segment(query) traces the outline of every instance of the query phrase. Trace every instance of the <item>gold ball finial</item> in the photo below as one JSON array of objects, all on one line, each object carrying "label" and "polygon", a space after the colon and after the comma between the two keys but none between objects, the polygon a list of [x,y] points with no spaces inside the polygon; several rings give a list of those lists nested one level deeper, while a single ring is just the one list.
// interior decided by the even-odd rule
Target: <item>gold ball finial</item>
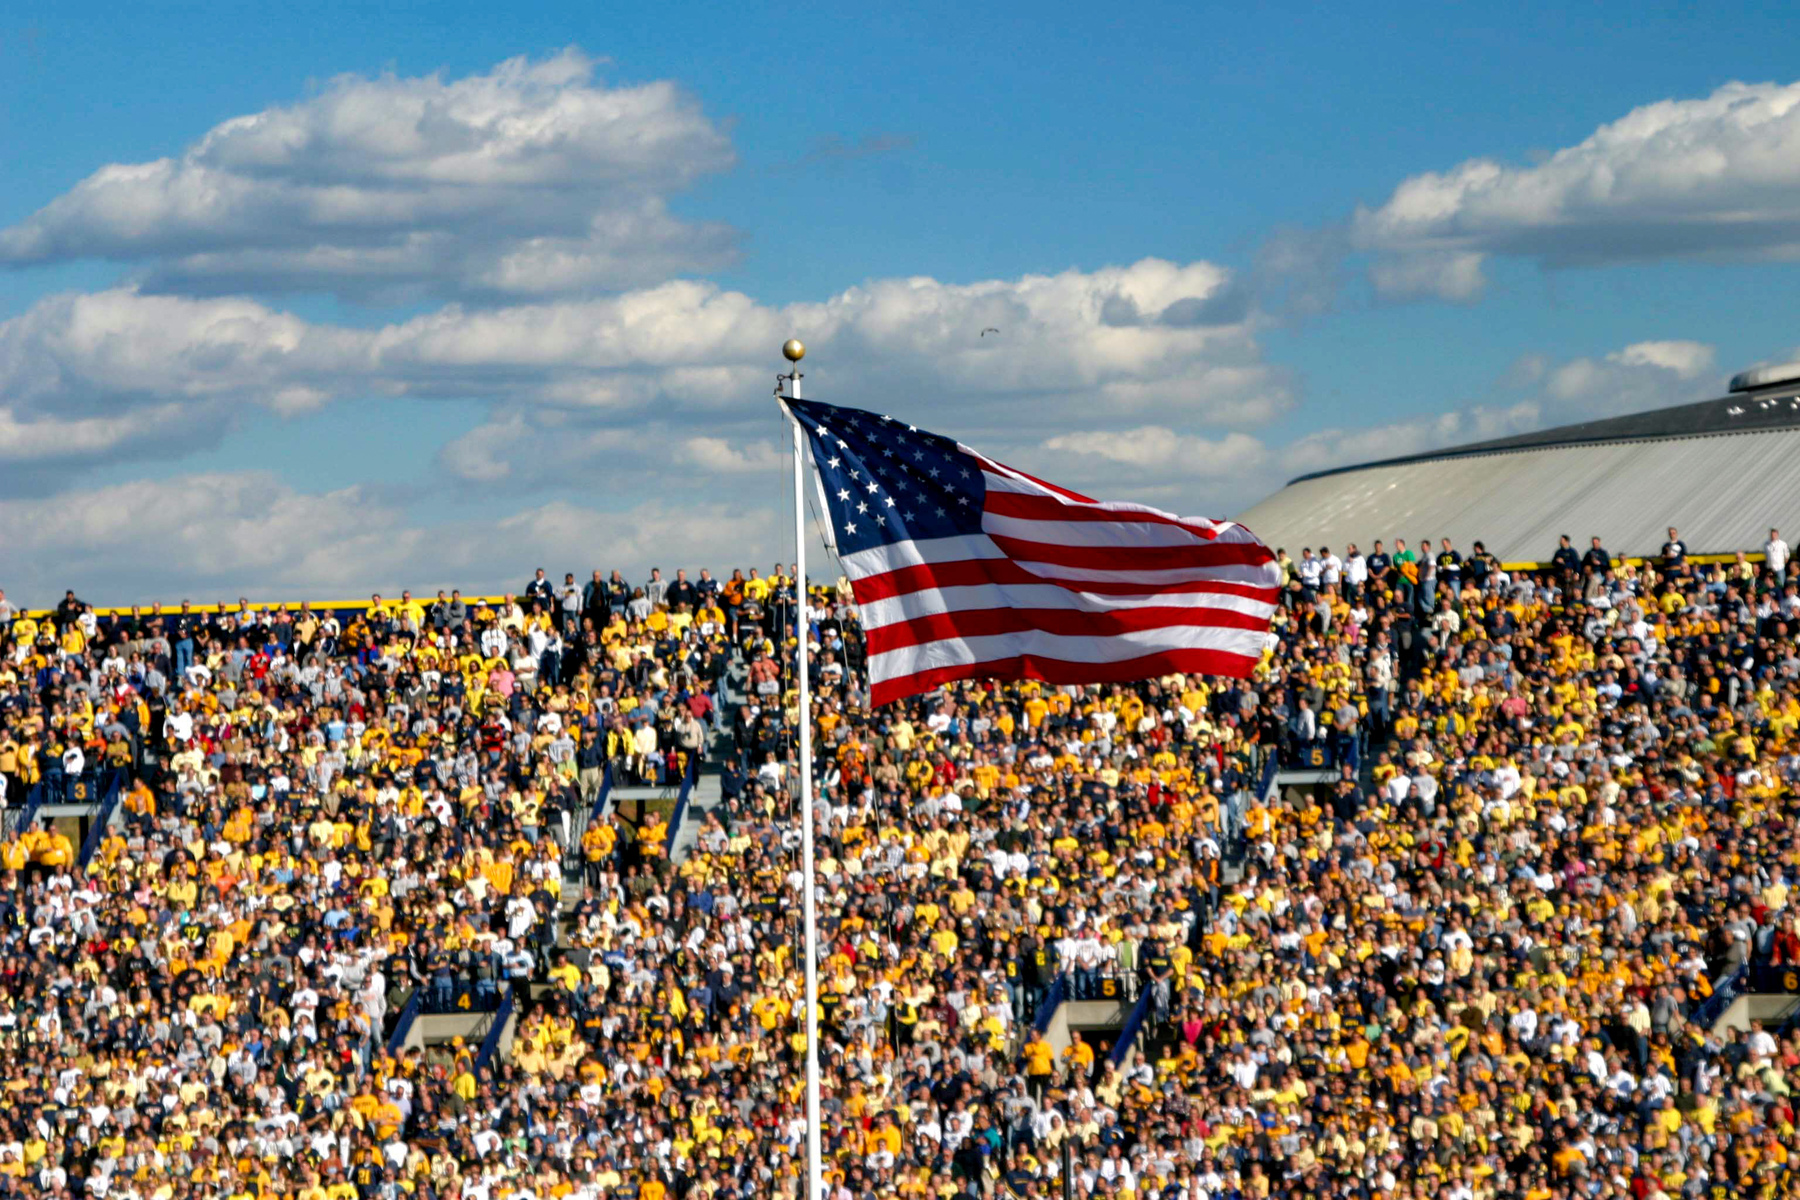
[{"label": "gold ball finial", "polygon": [[804,356],[806,351],[803,343],[797,339],[790,339],[784,344],[782,351],[786,359],[792,363],[798,363]]}]

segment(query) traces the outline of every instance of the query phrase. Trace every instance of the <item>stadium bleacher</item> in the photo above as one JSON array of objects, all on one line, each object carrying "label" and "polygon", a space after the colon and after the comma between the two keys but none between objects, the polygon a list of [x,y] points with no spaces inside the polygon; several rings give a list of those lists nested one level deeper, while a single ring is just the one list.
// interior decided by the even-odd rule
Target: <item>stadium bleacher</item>
[{"label": "stadium bleacher", "polygon": [[[870,710],[855,610],[842,583],[809,594],[817,755],[825,1153],[834,1196],[1107,1198],[1758,1196],[1792,1192],[1800,957],[1793,889],[1800,870],[1800,570],[1753,555],[1511,563],[1425,546],[1355,561],[1303,551],[1254,679],[1173,677],[1126,686],[960,685]],[[55,610],[0,615],[0,765],[7,800],[0,931],[0,1196],[713,1200],[800,1195],[803,1154],[794,695],[795,581],[780,572],[666,580],[536,575],[517,596],[94,609],[70,593]]]}]

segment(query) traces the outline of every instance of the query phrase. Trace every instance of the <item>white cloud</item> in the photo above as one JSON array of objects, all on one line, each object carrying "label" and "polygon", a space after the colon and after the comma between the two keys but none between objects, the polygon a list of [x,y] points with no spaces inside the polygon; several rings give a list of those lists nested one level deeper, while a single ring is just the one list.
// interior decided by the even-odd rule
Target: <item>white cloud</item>
[{"label": "white cloud", "polygon": [[109,456],[127,447],[142,453],[152,443],[196,432],[200,417],[194,406],[172,403],[134,410],[118,416],[63,418],[41,414],[22,420],[14,409],[0,406],[0,463],[52,465]]},{"label": "white cloud", "polygon": [[778,515],[768,509],[704,504],[681,507],[655,502],[613,512],[557,501],[503,517],[424,527],[365,487],[308,494],[263,473],[220,473],[84,489],[48,499],[0,501],[0,556],[8,563],[8,598],[29,605],[51,603],[69,586],[95,603],[129,603],[189,596],[201,602],[219,599],[319,599],[459,587],[469,592],[521,589],[534,567],[581,571],[616,565],[640,575],[652,564],[665,568],[770,560],[789,551]]},{"label": "white cloud", "polygon": [[1428,295],[1466,301],[1481,291],[1483,260],[1494,255],[1528,257],[1550,266],[1591,265],[1670,258],[1789,260],[1800,256],[1800,85],[1729,83],[1705,98],[1663,101],[1641,107],[1532,167],[1513,167],[1483,158],[1407,178],[1377,209],[1358,208],[1350,226],[1353,246],[1377,256],[1371,275],[1379,291],[1397,297]]},{"label": "white cloud", "polygon": [[1157,476],[1210,477],[1250,471],[1262,465],[1263,445],[1250,435],[1235,432],[1217,441],[1178,433],[1164,426],[1151,425],[1123,431],[1089,431],[1058,435],[1043,441],[1042,448],[1052,454],[1103,463],[1110,467],[1125,467]]},{"label": "white cloud", "polygon": [[1475,300],[1485,288],[1486,281],[1482,268],[1483,254],[1467,252],[1422,252],[1377,261],[1371,268],[1371,278],[1378,292],[1392,299],[1436,298],[1460,303]]},{"label": "white cloud", "polygon": [[1182,433],[1163,425],[1146,425],[1120,430],[1085,430],[1049,437],[1033,444],[997,445],[996,457],[1019,468],[1104,500],[1125,500],[1147,503],[1187,514],[1223,516],[1241,507],[1246,494],[1267,490],[1269,457],[1264,443],[1249,434],[1233,432],[1216,439]]},{"label": "white cloud", "polygon": [[755,474],[770,475],[787,465],[791,471],[791,451],[785,452],[769,441],[759,441],[737,446],[723,438],[703,436],[688,438],[681,443],[678,458],[682,461],[717,474]]},{"label": "white cloud", "polygon": [[[849,404],[902,409],[921,421],[939,419],[960,435],[1015,438],[1020,429],[1084,422],[1128,424],[1149,415],[1183,424],[1248,425],[1269,420],[1294,402],[1291,377],[1263,359],[1254,318],[1227,305],[1233,277],[1222,267],[1147,259],[1130,266],[955,285],[924,278],[873,281],[819,302],[772,307],[706,282],[679,281],[602,298],[476,309],[454,305],[377,329],[311,323],[249,300],[151,295],[125,288],[48,298],[0,326],[0,389],[20,423],[51,416],[115,417],[178,406],[204,409],[222,429],[248,405],[287,413],[350,397],[407,395],[482,399],[497,405],[490,422],[444,449],[445,464],[461,479],[491,483],[517,477],[516,458],[552,439],[556,461],[617,446],[653,422],[690,435],[735,438],[775,413],[767,399],[781,341],[796,333],[809,343],[809,393]],[[717,447],[686,447],[690,462],[716,470],[745,470],[758,459],[726,459]],[[130,441],[95,447],[94,462],[130,453]]]},{"label": "white cloud", "polygon": [[516,57],[470,78],[340,76],[307,100],[225,121],[176,158],[105,166],[0,236],[0,263],[19,266],[95,258],[147,264],[152,289],[216,293],[316,289],[361,297],[414,293],[525,296],[637,284],[728,261],[737,237],[728,227],[686,222],[667,212],[667,198],[734,161],[730,142],[690,96],[669,82],[610,87],[595,80],[596,61],[572,49],[540,62]]},{"label": "white cloud", "polygon": [[[558,488],[578,479],[586,491],[625,491],[650,487],[699,486],[723,477],[764,475],[771,478],[788,464],[787,452],[768,440],[685,435],[664,423],[594,427],[577,414],[559,411],[531,411],[515,408],[499,414],[445,445],[438,454],[438,464],[460,483],[525,491],[537,488]],[[766,414],[773,423],[775,412],[772,405]]]},{"label": "white cloud", "polygon": [[608,468],[629,465],[634,478],[651,464],[636,462],[628,452],[635,438],[631,430],[622,428],[571,428],[563,413],[535,414],[511,408],[444,445],[438,453],[438,464],[459,483],[525,489],[579,479],[591,490],[605,481]]},{"label": "white cloud", "polygon": [[1325,429],[1292,442],[1279,457],[1284,478],[1337,466],[1400,457],[1470,443],[1507,437],[1543,428],[1643,411],[1707,398],[1704,380],[1715,364],[1714,347],[1690,340],[1641,341],[1597,357],[1579,357],[1556,364],[1538,355],[1525,356],[1502,380],[1501,389],[1519,394],[1509,402],[1480,404],[1366,429]]},{"label": "white cloud", "polygon": [[1477,406],[1364,429],[1329,429],[1310,434],[1287,446],[1279,461],[1287,478],[1336,466],[1401,457],[1530,431],[1542,425],[1542,408],[1534,402],[1525,401],[1503,408]]},{"label": "white cloud", "polygon": [[1689,340],[1642,341],[1597,358],[1577,358],[1548,370],[1544,382],[1544,398],[1554,407],[1551,415],[1560,420],[1581,420],[1628,413],[1708,398],[1702,380],[1713,371],[1716,356],[1713,346]]}]

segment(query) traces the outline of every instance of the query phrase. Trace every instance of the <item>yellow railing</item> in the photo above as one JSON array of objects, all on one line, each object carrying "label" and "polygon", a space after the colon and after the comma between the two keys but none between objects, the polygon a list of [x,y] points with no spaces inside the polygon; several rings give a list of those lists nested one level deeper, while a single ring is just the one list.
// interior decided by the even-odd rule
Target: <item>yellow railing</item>
[{"label": "yellow railing", "polygon": [[[1693,555],[1687,557],[1687,563],[1699,565],[1713,565],[1736,563],[1738,552],[1734,552]],[[1549,569],[1552,565],[1550,561],[1538,562],[1509,562],[1501,564],[1502,568],[1510,572]],[[1638,567],[1659,562],[1661,556],[1633,556],[1612,559],[1614,567],[1627,565]],[[1765,561],[1765,556],[1761,551],[1745,554],[1746,561],[1754,563]]]},{"label": "yellow railing", "polygon": [[[243,604],[190,604],[184,612],[193,615],[205,615],[246,610],[252,612],[299,611],[303,602],[315,611],[336,610],[368,610],[373,601],[362,599],[335,601],[250,602]],[[135,609],[142,617],[151,615],[151,604],[132,606],[94,606],[93,611],[100,616],[129,616]],[[461,601],[471,608],[502,604],[507,597],[498,594],[485,596],[463,596]],[[19,615],[36,619],[54,615],[55,609],[22,610]],[[161,616],[181,615],[184,611],[178,603],[173,605],[164,603]],[[428,609],[437,601],[434,595],[427,599],[414,598],[413,602]],[[390,607],[403,603],[399,598],[383,596],[383,604]]]},{"label": "yellow railing", "polygon": [[[189,614],[200,615],[239,611],[241,607],[253,612],[286,610],[299,611],[302,601],[274,601],[239,604],[192,604],[186,610]],[[313,610],[365,610],[371,607],[371,600],[305,601]],[[1737,552],[1689,555],[1688,563],[1700,565],[1730,564],[1736,561]],[[149,615],[150,605],[97,607],[93,610],[100,616],[130,615],[134,607],[143,615]],[[1501,568],[1510,572],[1549,569],[1552,564],[1548,561],[1503,562]],[[502,594],[462,597],[462,601],[471,608],[501,604],[507,597]],[[1615,566],[1629,565],[1639,567],[1659,561],[1656,556],[1634,556],[1612,559]],[[54,609],[21,610],[19,616],[37,619],[54,615]],[[179,615],[182,611],[179,604],[172,605],[164,603],[162,616]],[[1744,555],[1749,563],[1765,562],[1765,555],[1759,551]],[[425,599],[415,597],[413,602],[428,609],[435,601],[435,595]],[[395,605],[401,602],[398,598],[383,596],[383,605]],[[813,585],[815,590],[824,585]]]}]

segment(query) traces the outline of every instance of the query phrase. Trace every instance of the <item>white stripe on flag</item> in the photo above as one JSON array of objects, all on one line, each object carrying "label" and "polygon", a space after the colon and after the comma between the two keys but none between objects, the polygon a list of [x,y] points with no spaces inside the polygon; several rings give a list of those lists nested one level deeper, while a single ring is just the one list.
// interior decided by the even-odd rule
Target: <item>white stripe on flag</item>
[{"label": "white stripe on flag", "polygon": [[1263,631],[1183,625],[1102,637],[1059,635],[1033,630],[1012,634],[937,640],[873,655],[868,659],[872,681],[878,682],[940,668],[986,662],[1027,655],[1070,662],[1099,663],[1121,661],[1176,649],[1202,649],[1259,657],[1268,637]]},{"label": "white stripe on flag", "polygon": [[929,539],[909,539],[844,555],[840,560],[850,578],[856,579],[913,566],[983,559],[1004,559],[1008,557],[985,533]]},{"label": "white stripe on flag", "polygon": [[1116,548],[1124,552],[1134,548],[1173,548],[1214,546],[1222,543],[1204,538],[1186,527],[1150,520],[1133,522],[1127,513],[1113,520],[1069,521],[1011,516],[989,511],[982,514],[982,528],[987,533],[1038,542],[1051,542],[1066,545]]},{"label": "white stripe on flag", "polygon": [[[844,555],[841,560],[847,575],[853,580],[913,566],[959,562],[977,559],[1005,559],[1009,556],[985,534],[902,541]],[[1057,581],[1165,585],[1214,581],[1268,588],[1274,584],[1269,568],[1238,564],[1159,570],[1117,570],[1075,567],[1019,560],[1017,565],[1049,582]]]},{"label": "white stripe on flag", "polygon": [[987,584],[928,589],[873,601],[860,605],[864,629],[873,629],[929,615],[1000,608],[1021,609],[1056,609],[1094,613],[1103,613],[1144,608],[1187,608],[1223,610],[1270,619],[1276,607],[1271,603],[1230,594],[1212,593],[1167,593],[1143,596],[1105,596],[1075,591],[1052,584]]}]

